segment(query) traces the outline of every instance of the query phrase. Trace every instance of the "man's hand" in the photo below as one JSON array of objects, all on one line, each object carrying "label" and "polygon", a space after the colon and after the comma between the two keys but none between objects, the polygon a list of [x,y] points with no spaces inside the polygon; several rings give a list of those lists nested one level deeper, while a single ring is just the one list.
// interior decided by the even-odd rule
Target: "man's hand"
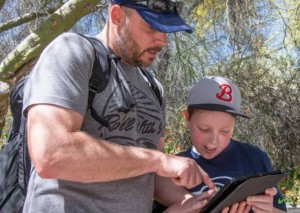
[{"label": "man's hand", "polygon": [[209,178],[208,174],[198,165],[197,164],[193,159],[191,159],[183,157],[168,155],[164,155],[164,158],[162,158],[161,164],[156,172],[159,175],[163,177],[171,177],[173,181],[176,185],[183,186],[187,188],[191,188],[198,185],[202,182],[204,182],[210,189],[214,189],[214,185],[213,181]]},{"label": "man's hand", "polygon": [[211,200],[212,195],[216,192],[213,190],[208,190],[208,191],[201,194],[202,195],[192,197],[185,200],[181,203],[177,203],[167,208],[164,212],[165,213],[183,213],[181,212],[187,213],[191,213],[200,212],[200,211],[207,203],[210,198]]}]

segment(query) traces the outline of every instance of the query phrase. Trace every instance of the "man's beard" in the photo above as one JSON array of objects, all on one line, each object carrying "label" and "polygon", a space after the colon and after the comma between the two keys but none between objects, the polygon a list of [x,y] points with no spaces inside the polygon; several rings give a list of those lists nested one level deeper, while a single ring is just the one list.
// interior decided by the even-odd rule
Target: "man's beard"
[{"label": "man's beard", "polygon": [[[155,47],[149,48],[142,50],[141,49],[133,37],[130,31],[127,22],[120,31],[119,36],[115,41],[116,46],[115,47],[117,53],[125,63],[127,63],[133,66],[146,67],[150,66],[152,63],[150,64],[141,60],[142,55],[148,51],[160,51],[162,47]],[[153,58],[152,62],[155,59]]]}]

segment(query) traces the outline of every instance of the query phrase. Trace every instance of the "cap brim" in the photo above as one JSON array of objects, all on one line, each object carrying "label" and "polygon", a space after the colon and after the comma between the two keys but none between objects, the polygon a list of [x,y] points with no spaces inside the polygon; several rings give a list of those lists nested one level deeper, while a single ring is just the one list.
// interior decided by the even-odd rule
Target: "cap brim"
[{"label": "cap brim", "polygon": [[218,111],[225,112],[235,115],[245,118],[250,119],[250,117],[241,113],[241,112],[235,110],[229,107],[223,105],[215,104],[191,104],[193,105],[188,105],[188,109],[201,109],[214,111]]},{"label": "cap brim", "polygon": [[188,33],[192,33],[193,31],[192,30],[183,20],[177,13],[159,13],[152,10],[146,7],[135,4],[128,4],[125,6],[135,9],[138,13],[150,26],[158,31],[166,33],[171,33],[181,31],[185,31]]}]

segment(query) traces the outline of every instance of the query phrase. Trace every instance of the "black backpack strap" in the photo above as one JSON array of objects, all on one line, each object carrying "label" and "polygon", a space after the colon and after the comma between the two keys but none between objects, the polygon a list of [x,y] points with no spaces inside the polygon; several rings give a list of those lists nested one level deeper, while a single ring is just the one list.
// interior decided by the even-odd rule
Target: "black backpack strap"
[{"label": "black backpack strap", "polygon": [[126,76],[122,67],[115,61],[113,61],[114,66],[116,69],[114,73],[115,74],[115,78],[119,87],[119,89],[121,93],[121,98],[118,102],[117,100],[118,110],[120,112],[125,112],[125,113],[129,112],[131,108],[135,106],[136,104],[134,101],[130,88],[130,87],[125,76]]},{"label": "black backpack strap", "polygon": [[11,91],[10,98],[11,111],[13,119],[11,120],[13,121],[10,134],[8,141],[10,141],[12,137],[16,137],[19,142],[19,148],[18,154],[19,152],[18,167],[18,181],[20,192],[20,197],[24,202],[27,191],[27,186],[29,181],[31,165],[30,157],[28,152],[27,143],[27,130],[26,132],[27,124],[27,120],[22,114],[23,100],[24,92],[24,88],[30,76],[30,72],[29,72],[19,80],[15,85]]},{"label": "black backpack strap", "polygon": [[89,93],[88,102],[91,112],[92,117],[105,127],[108,127],[109,125],[107,121],[99,115],[93,107],[92,104],[94,100],[96,94],[104,90],[108,83],[110,74],[111,64],[106,49],[102,43],[103,42],[101,42],[94,38],[87,38],[91,43],[94,49],[95,53],[95,59],[92,74],[89,83]]},{"label": "black backpack strap", "polygon": [[162,102],[163,102],[161,93],[159,88],[155,80],[152,75],[148,72],[148,70],[141,68],[140,69],[141,71],[144,76],[146,77],[150,84],[152,88],[155,93],[156,96],[159,101],[159,102],[162,107]]},{"label": "black backpack strap", "polygon": [[26,129],[27,127],[26,118],[22,117],[21,122],[20,131],[18,136],[20,141],[19,148],[19,161],[18,180],[19,186],[21,193],[21,198],[24,202],[25,201],[25,197],[27,193],[27,186],[29,181],[31,168],[31,162],[28,149],[27,140],[27,133]]},{"label": "black backpack strap", "polygon": [[91,111],[91,113],[92,117],[105,127],[109,126],[108,122],[103,118],[97,114],[96,110],[92,107],[92,104],[94,100],[96,94],[103,91],[106,87],[108,83],[110,75],[111,65],[110,60],[114,59],[114,55],[110,56],[106,48],[101,41],[93,37],[83,36],[85,35],[77,34],[85,38],[90,42],[93,47],[95,54],[95,58],[93,66],[92,74],[90,78],[89,85],[89,91],[88,104]]},{"label": "black backpack strap", "polygon": [[12,116],[13,117],[9,134],[8,139],[9,142],[10,138],[14,136],[14,134],[18,133],[20,131],[21,127],[22,114],[23,100],[23,93],[24,87],[26,83],[29,78],[30,74],[30,72],[24,76],[12,87],[10,95],[10,108]]}]

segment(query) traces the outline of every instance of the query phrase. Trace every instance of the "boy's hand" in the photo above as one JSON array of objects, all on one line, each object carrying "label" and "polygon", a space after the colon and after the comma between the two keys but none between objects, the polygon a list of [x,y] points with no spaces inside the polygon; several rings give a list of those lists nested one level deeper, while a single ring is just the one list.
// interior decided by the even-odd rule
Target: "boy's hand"
[{"label": "boy's hand", "polygon": [[273,212],[273,198],[276,194],[277,192],[276,188],[267,188],[264,195],[249,196],[247,199],[247,204],[251,206],[252,206],[252,210],[256,213],[263,212]]},{"label": "boy's hand", "polygon": [[227,207],[223,208],[222,212],[220,213],[247,213],[251,210],[251,206],[247,205],[247,202],[245,201],[241,201],[243,202],[235,203],[230,207]]},{"label": "boy's hand", "polygon": [[247,197],[246,201],[239,202],[234,204],[230,207],[225,207],[222,211],[222,213],[248,213],[251,209],[256,213],[265,213],[269,212],[272,213],[274,209],[273,204],[273,197],[276,195],[277,191],[275,188],[267,188],[264,195],[256,195]]},{"label": "boy's hand", "polygon": [[185,200],[181,203],[177,203],[169,207],[163,212],[166,213],[183,213],[181,212],[188,213],[193,213],[201,211],[201,210],[207,203],[210,198],[211,200],[211,198],[215,192],[214,190],[208,190],[200,195],[191,197]]}]

